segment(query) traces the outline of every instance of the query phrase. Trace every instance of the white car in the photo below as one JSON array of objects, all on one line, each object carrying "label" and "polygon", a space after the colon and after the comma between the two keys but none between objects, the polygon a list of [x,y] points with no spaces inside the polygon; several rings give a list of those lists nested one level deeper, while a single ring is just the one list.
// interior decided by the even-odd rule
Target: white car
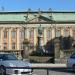
[{"label": "white car", "polygon": [[[20,75],[24,74],[22,75],[27,74],[32,74],[32,70],[31,67],[32,67],[30,63],[20,60],[17,59],[14,54],[6,53],[0,53],[0,75],[7,75],[5,74],[11,75],[22,74]],[[26,67],[27,67],[27,68],[26,69]]]},{"label": "white car", "polygon": [[69,68],[73,68],[71,69],[75,70],[75,53],[71,55],[67,60],[67,67]]}]

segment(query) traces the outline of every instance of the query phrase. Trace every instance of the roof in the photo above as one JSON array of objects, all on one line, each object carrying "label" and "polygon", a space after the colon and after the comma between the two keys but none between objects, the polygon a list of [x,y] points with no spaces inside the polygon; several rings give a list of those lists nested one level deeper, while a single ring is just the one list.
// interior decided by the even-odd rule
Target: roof
[{"label": "roof", "polygon": [[[35,17],[38,16],[38,12],[37,11],[35,12],[28,12],[30,13],[26,12],[0,12],[0,23],[13,23],[11,22],[15,23],[13,22],[17,23],[21,23],[24,22],[22,23],[26,22],[26,20],[25,15],[26,17],[28,13],[28,19],[31,20],[32,20],[39,17]],[[75,22],[75,12],[64,12],[66,11],[62,12],[55,11],[51,12],[43,11],[42,13],[41,11],[41,15],[42,17],[40,18],[43,18],[47,20],[49,20],[51,15],[52,15],[52,19],[57,22]]]}]

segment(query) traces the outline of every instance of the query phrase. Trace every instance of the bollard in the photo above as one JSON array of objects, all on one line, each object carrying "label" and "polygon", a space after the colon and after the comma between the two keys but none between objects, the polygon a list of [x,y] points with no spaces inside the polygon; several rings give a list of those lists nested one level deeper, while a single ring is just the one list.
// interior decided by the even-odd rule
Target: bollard
[{"label": "bollard", "polygon": [[47,69],[47,75],[49,75],[49,69]]}]

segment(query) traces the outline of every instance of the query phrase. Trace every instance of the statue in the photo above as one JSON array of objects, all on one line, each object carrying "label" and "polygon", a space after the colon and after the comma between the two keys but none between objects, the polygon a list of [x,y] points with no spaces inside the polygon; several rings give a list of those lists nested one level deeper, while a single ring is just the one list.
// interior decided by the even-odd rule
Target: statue
[{"label": "statue", "polygon": [[41,24],[38,28],[38,34],[41,35],[42,35],[42,30],[43,30],[41,26]]},{"label": "statue", "polygon": [[41,54],[42,56],[43,54],[42,43],[41,42],[42,34],[43,28],[42,30],[41,24],[38,28],[38,42],[37,49],[37,53]]}]

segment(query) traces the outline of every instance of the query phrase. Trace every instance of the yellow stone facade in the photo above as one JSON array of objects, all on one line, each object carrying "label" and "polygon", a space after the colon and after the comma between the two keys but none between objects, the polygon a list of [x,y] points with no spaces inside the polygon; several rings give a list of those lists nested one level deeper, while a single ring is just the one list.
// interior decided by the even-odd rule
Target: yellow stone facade
[{"label": "yellow stone facade", "polygon": [[[23,36],[21,39],[21,36],[20,31],[25,29],[24,28],[24,27],[18,24],[0,24],[0,50],[14,50],[12,49],[17,50],[22,50],[22,47],[20,47],[22,43],[24,40]],[[67,24],[63,25],[59,24],[61,25],[57,24],[55,25],[57,26],[53,26],[49,24],[41,24],[42,28],[43,28],[42,41],[42,45],[44,45],[48,42],[47,41],[52,39],[55,38],[55,37],[60,35],[61,36],[66,36],[64,37],[69,36],[74,37],[73,34],[74,24],[65,25]],[[26,38],[30,41],[31,45],[36,46],[37,45],[37,41],[38,33],[37,31],[39,24],[32,24],[34,25],[28,24],[27,26],[25,25],[26,28],[25,33],[25,38]],[[49,30],[50,30],[50,32],[46,32]],[[5,30],[6,32],[7,33],[4,32]],[[64,32],[65,30],[66,32],[67,33]],[[59,31],[58,33],[56,32]],[[46,37],[49,36],[51,37]]]}]

